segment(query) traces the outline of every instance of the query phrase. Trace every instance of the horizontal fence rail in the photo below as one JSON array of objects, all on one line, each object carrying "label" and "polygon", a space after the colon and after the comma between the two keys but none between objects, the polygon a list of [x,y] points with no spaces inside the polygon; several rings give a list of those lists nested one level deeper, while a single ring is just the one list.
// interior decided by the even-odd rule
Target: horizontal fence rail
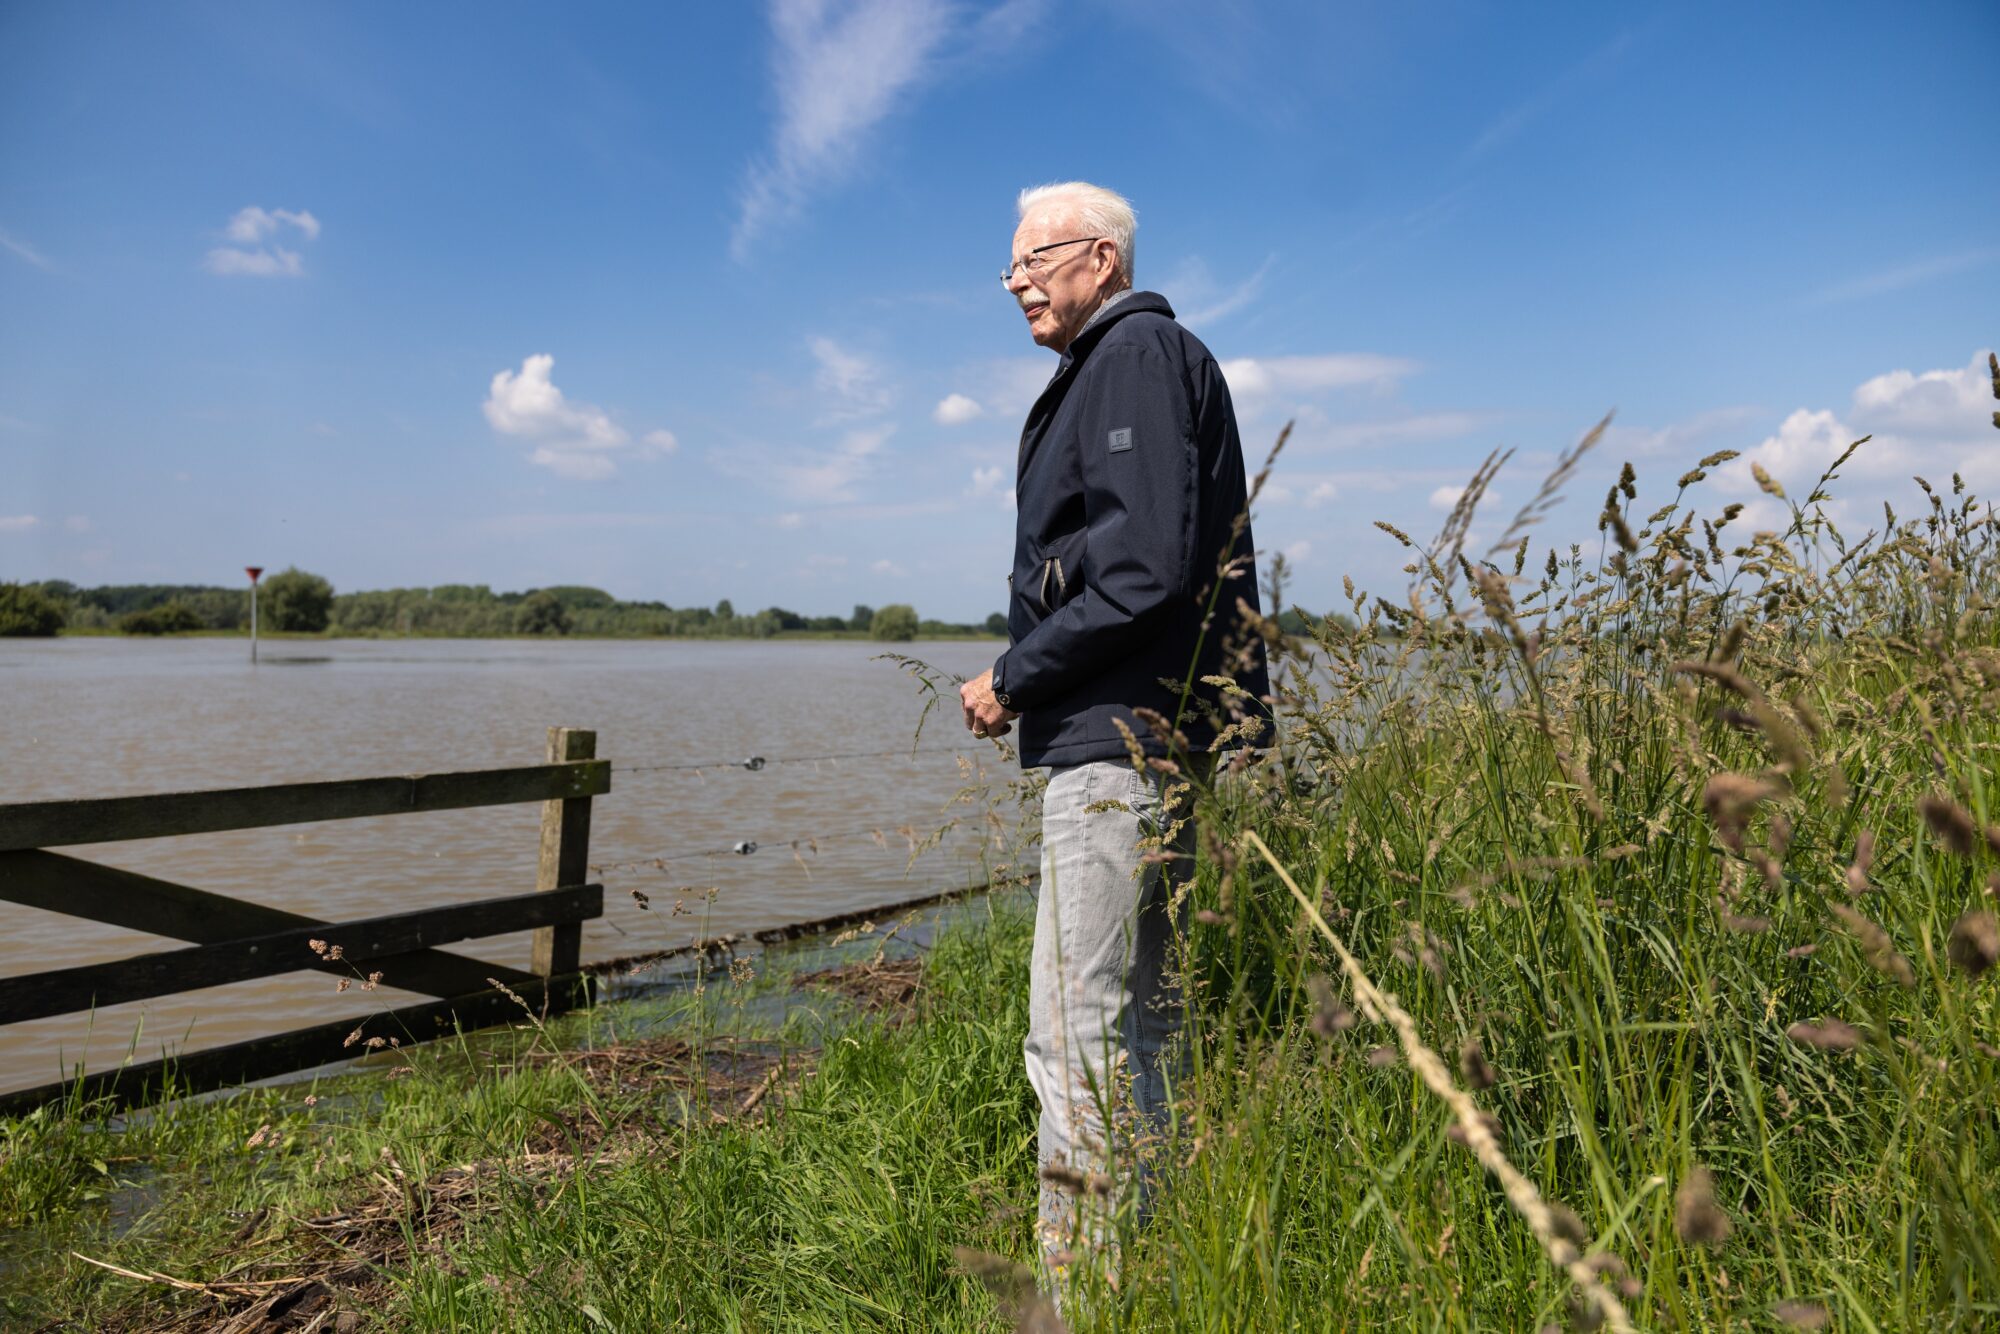
[{"label": "horizontal fence rail", "polygon": [[592,885],[383,916],[340,925],[311,925],[260,936],[15,977],[0,978],[0,1014],[13,1023],[309,969],[357,978],[380,972],[382,985],[405,988],[394,967],[395,961],[423,947],[497,935],[602,916],[603,886]]},{"label": "horizontal fence rail", "polygon": [[0,851],[110,842],[356,818],[598,796],[610,791],[610,761],[591,761],[504,769],[327,781],[259,787],[0,805]]},{"label": "horizontal fence rail", "polygon": [[[14,1115],[72,1097],[124,1106],[265,1078],[506,1020],[555,1013],[588,1001],[595,991],[579,960],[582,922],[603,915],[603,887],[587,881],[591,799],[611,791],[611,765],[596,758],[596,734],[582,729],[550,728],[546,764],[513,768],[0,805],[0,899],[188,942],[190,947],[0,979],[0,1025],[305,970],[335,973],[439,999],[117,1068],[0,1096],[0,1115]],[[331,922],[47,851],[55,847],[527,802],[543,805],[535,891],[349,921]],[[524,972],[437,949],[437,945],[532,930],[531,967]]]}]

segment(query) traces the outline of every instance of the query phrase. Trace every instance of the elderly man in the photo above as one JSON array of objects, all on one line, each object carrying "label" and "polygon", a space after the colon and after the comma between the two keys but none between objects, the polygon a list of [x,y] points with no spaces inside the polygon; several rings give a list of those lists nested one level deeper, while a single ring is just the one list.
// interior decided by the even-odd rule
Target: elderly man
[{"label": "elderly man", "polygon": [[[1039,1099],[1040,1231],[1045,1265],[1060,1276],[1066,1251],[1108,1238],[1102,1219],[1079,1218],[1079,1184],[1098,1171],[1127,1182],[1136,1175],[1114,1169],[1132,1141],[1165,1128],[1168,1090],[1162,1051],[1181,1024],[1181,990],[1167,950],[1179,927],[1179,889],[1191,865],[1192,825],[1169,804],[1180,775],[1206,768],[1217,740],[1234,745],[1257,725],[1229,727],[1232,699],[1214,682],[1226,673],[1256,702],[1269,692],[1262,655],[1240,628],[1239,603],[1258,607],[1243,461],[1229,392],[1217,363],[1157,293],[1133,291],[1134,210],[1119,194],[1075,181],[1023,191],[1005,282],[1037,343],[1060,355],[1055,374],[1028,415],[1018,454],[1016,533],[1007,652],[960,691],[967,726],[976,736],[1001,735],[1018,718],[1022,764],[1051,768],[1043,806],[1042,878],[1032,962],[1027,1071]],[[1166,862],[1144,856],[1166,837],[1185,855]],[[1162,764],[1135,765],[1134,744]]]}]

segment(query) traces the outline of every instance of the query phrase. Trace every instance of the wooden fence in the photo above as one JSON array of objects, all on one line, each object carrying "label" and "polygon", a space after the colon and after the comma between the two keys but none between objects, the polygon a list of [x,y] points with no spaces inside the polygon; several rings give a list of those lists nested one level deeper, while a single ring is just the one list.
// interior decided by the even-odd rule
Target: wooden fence
[{"label": "wooden fence", "polygon": [[[602,915],[602,885],[586,883],[591,799],[610,791],[610,763],[595,758],[595,732],[551,727],[546,763],[527,767],[122,797],[0,805],[0,899],[193,943],[191,947],[0,979],[0,1025],[307,969],[359,978],[379,970],[390,984],[437,1000],[95,1073],[0,1096],[0,1115],[18,1114],[76,1093],[130,1107],[157,1098],[162,1091],[197,1092],[296,1071],[361,1054],[369,1044],[355,1032],[401,1044],[521,1017],[523,1002],[539,1013],[555,1013],[588,1000],[592,983],[580,970],[581,922]],[[56,847],[533,801],[544,803],[536,892],[334,923],[47,851]],[[534,929],[531,971],[502,967],[435,948],[442,944]]]}]

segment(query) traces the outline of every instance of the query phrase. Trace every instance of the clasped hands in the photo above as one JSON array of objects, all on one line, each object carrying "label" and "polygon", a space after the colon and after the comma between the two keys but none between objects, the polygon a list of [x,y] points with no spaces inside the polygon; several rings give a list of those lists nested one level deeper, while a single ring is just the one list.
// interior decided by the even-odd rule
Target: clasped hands
[{"label": "clasped hands", "polygon": [[1020,716],[1000,705],[993,693],[991,669],[961,685],[959,689],[962,709],[968,730],[976,737],[997,737],[1006,735],[1011,729],[1011,721]]}]

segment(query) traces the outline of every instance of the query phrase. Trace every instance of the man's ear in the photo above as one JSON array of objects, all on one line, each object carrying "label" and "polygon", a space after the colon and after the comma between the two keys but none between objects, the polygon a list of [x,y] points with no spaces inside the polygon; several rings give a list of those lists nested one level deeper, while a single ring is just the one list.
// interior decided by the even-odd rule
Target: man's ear
[{"label": "man's ear", "polygon": [[1102,288],[1115,279],[1119,266],[1120,258],[1117,251],[1116,243],[1108,238],[1101,238],[1093,245],[1092,252],[1094,277],[1098,286]]}]

